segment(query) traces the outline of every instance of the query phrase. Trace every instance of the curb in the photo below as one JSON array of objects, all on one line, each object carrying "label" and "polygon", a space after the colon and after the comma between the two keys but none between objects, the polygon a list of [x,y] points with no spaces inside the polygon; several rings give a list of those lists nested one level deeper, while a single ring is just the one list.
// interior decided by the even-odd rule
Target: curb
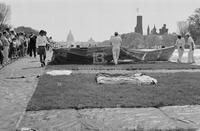
[{"label": "curb", "polygon": [[0,70],[1,70],[10,64],[11,64],[16,61],[22,58],[25,58],[23,57],[18,57],[20,58],[12,59],[11,61],[11,59],[5,64],[0,66]]}]

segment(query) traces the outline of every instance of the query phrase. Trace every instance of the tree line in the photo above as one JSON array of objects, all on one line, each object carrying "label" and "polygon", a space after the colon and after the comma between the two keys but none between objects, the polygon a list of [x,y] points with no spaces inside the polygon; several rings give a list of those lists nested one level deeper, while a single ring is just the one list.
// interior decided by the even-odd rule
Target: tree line
[{"label": "tree line", "polygon": [[177,22],[177,25],[179,33],[183,36],[185,36],[185,35],[188,31],[192,36],[195,41],[195,44],[200,45],[200,8],[196,8],[198,9],[195,9],[193,14],[189,16],[187,20],[185,21],[181,21]]},{"label": "tree line", "polygon": [[[8,23],[10,23],[11,9],[10,5],[8,5],[4,3],[0,3],[0,32],[3,32],[4,30],[9,28],[10,29],[13,27]],[[28,34],[32,33],[36,35],[38,35],[38,32],[40,32],[30,27],[19,26],[19,27],[14,28],[14,31],[17,33],[22,32],[26,34]]]}]

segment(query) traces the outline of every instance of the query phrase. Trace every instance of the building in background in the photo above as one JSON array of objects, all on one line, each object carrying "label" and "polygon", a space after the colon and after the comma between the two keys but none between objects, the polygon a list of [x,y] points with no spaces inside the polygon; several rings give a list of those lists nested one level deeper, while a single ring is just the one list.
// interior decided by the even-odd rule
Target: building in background
[{"label": "building in background", "polygon": [[151,34],[158,35],[157,30],[155,26],[155,24],[152,30],[151,29]]},{"label": "building in background", "polygon": [[66,44],[67,44],[67,48],[76,48],[80,47],[79,43],[75,42],[74,37],[71,30],[70,30],[68,34]]},{"label": "building in background", "polygon": [[160,30],[159,28],[159,35],[169,34],[168,33],[168,29],[166,28],[166,24],[163,24],[163,26]]},{"label": "building in background", "polygon": [[150,29],[149,24],[147,30],[147,35],[151,34],[150,33]]},{"label": "building in background", "polygon": [[74,41],[74,37],[71,31],[72,30],[70,30],[67,37],[67,42],[69,42]]},{"label": "building in background", "polygon": [[135,32],[140,34],[143,35],[143,31],[142,22],[142,17],[143,16],[139,15],[137,17],[137,24],[135,28]]}]

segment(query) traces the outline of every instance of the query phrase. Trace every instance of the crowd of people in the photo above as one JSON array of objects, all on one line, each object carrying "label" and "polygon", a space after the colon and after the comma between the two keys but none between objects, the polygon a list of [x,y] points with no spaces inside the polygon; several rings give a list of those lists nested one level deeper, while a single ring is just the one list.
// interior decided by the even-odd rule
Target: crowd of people
[{"label": "crowd of people", "polygon": [[[37,40],[39,44],[41,42],[36,39],[39,39],[41,35],[39,33],[39,36],[34,35],[36,34],[31,33],[27,34],[22,32],[16,33],[14,30],[6,29],[4,31],[0,32],[0,65],[3,66],[4,66],[9,63],[10,60],[14,59],[28,55],[31,57],[33,56],[36,57],[37,53]],[[43,33],[42,35],[46,37],[45,38],[47,41],[48,42],[45,49],[49,49],[49,47],[53,42],[52,37],[48,38],[46,36],[46,31],[42,31]],[[38,50],[40,51],[40,49]],[[38,53],[40,54],[40,52]]]}]

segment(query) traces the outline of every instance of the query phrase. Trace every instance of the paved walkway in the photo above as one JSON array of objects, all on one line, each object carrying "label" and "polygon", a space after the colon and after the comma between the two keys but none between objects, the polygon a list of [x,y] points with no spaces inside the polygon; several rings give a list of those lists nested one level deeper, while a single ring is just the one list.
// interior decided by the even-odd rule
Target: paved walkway
[{"label": "paved walkway", "polygon": [[41,75],[45,69],[40,67],[39,59],[37,58],[31,58],[27,56],[28,57],[21,58],[11,64],[8,65],[0,70],[0,106],[0,131],[10,131],[15,130],[16,126],[21,118],[22,115],[26,107],[27,103],[31,97],[34,91],[38,81],[37,77]]},{"label": "paved walkway", "polygon": [[32,112],[27,112],[24,116],[19,126],[20,128],[27,127],[35,129],[39,131],[131,131],[135,129],[142,131],[152,130],[158,129],[165,130],[173,130],[177,129],[181,130],[186,130],[190,129],[190,131],[198,130],[200,127],[200,106],[169,106],[171,107],[153,108],[116,108],[92,109],[74,110],[70,109],[62,110],[48,110]]},{"label": "paved walkway", "polygon": [[[24,127],[28,127],[36,129],[39,131],[90,131],[96,130],[109,131],[127,131],[135,129],[169,129],[175,129],[179,128],[188,129],[200,129],[200,105],[192,106],[174,106],[158,108],[117,108],[95,109],[74,110],[70,109],[62,110],[55,110],[31,112],[25,112],[25,110],[27,103],[30,99],[34,91],[38,81],[37,77],[44,73],[44,68],[41,68],[38,62],[38,57],[37,59],[26,57],[15,62],[0,70],[0,105],[0,131],[13,131],[17,128],[19,129]],[[50,53],[49,55],[48,59],[50,59]]]}]

